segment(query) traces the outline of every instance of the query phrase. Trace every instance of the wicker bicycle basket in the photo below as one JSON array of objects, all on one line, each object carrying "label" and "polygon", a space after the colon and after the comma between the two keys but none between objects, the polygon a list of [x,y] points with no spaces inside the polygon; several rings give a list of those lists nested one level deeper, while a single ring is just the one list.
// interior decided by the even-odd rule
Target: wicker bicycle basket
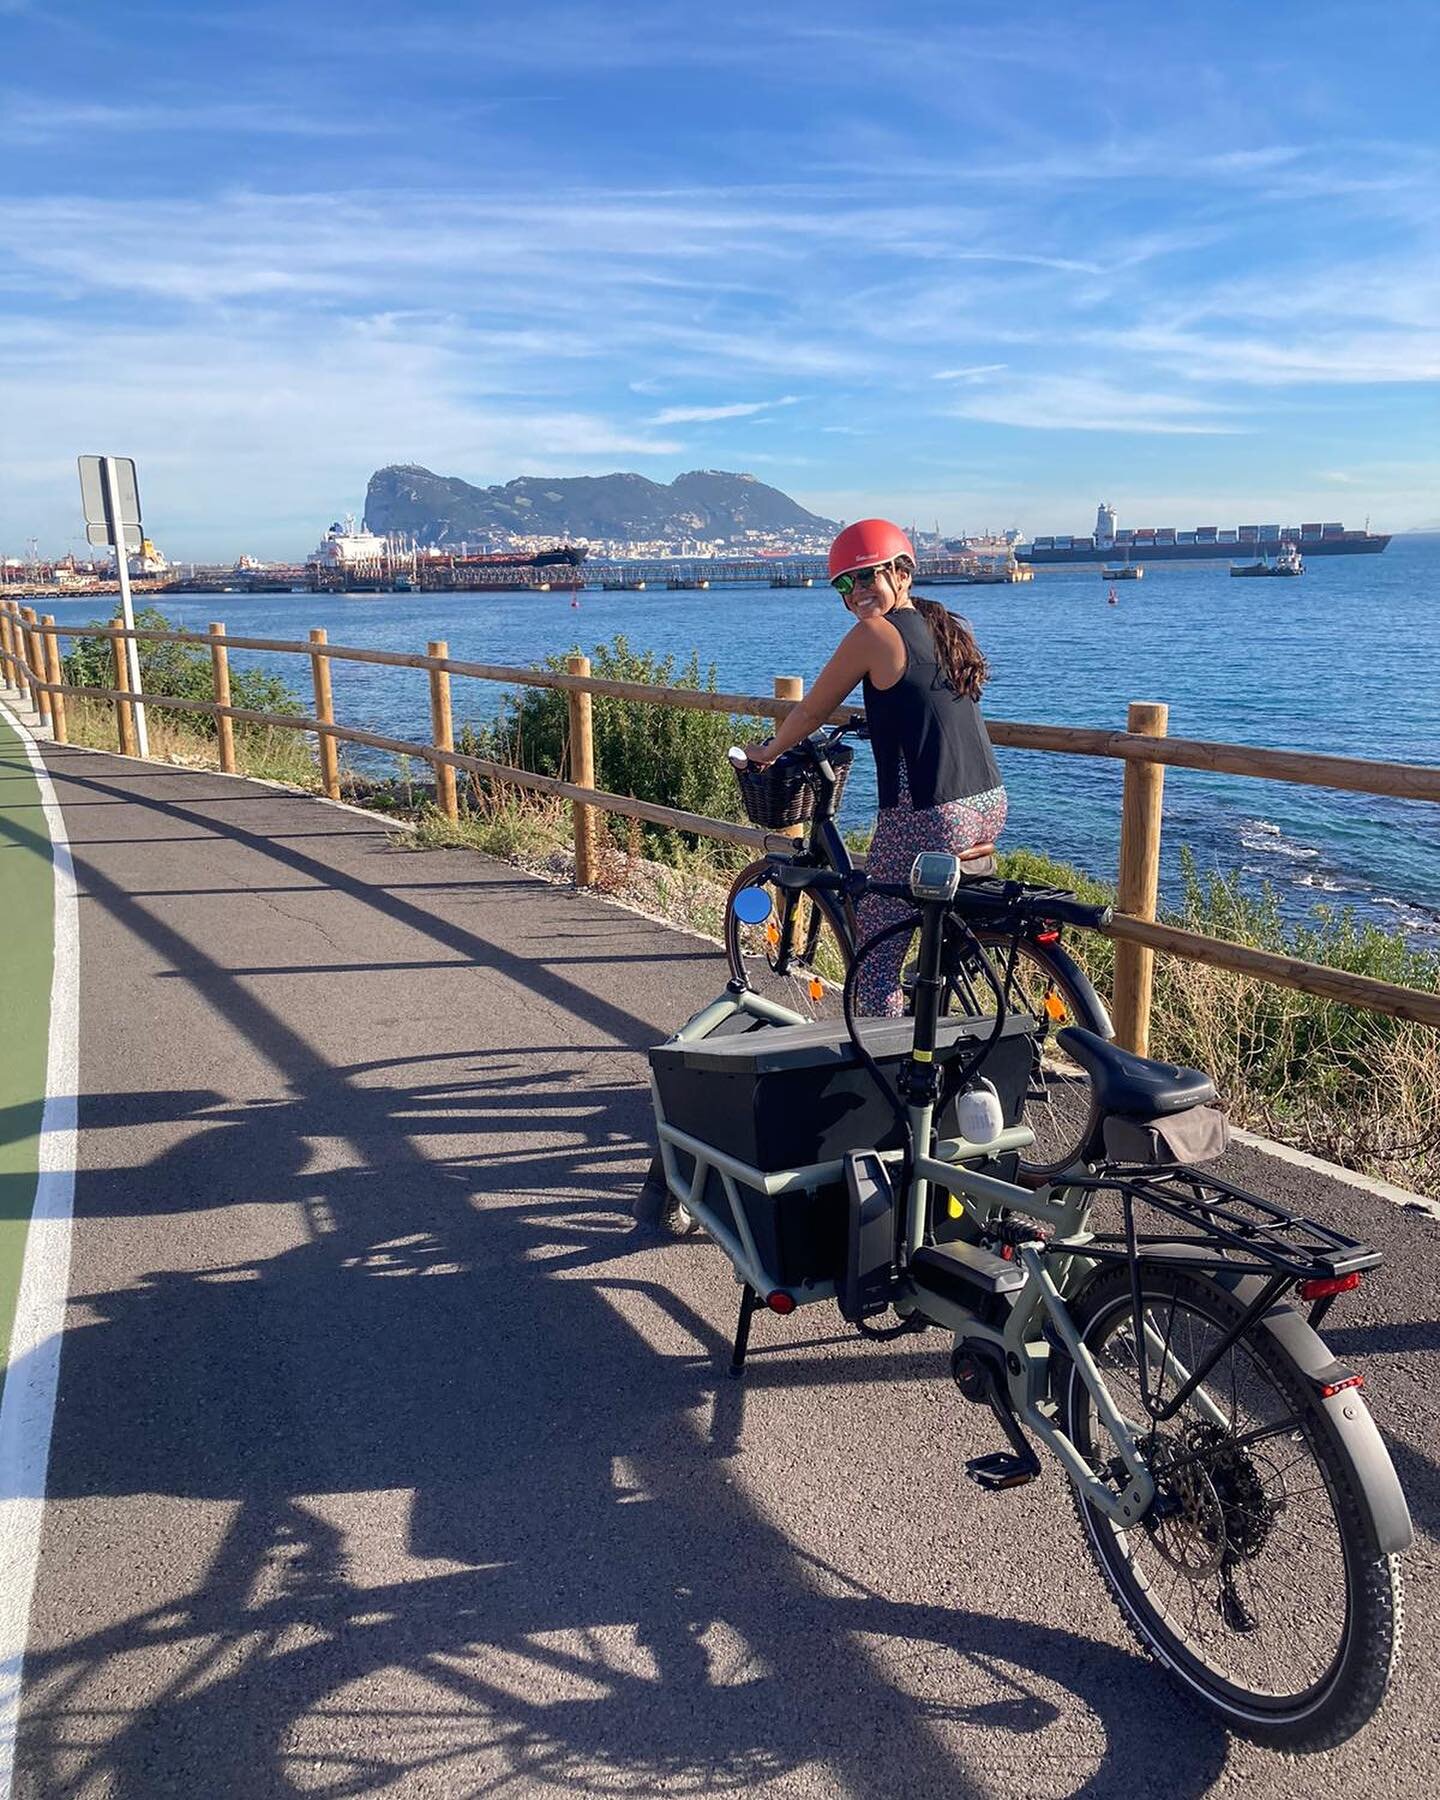
[{"label": "wicker bicycle basket", "polygon": [[[807,758],[793,751],[782,754],[775,762],[761,769],[753,766],[735,770],[744,809],[752,823],[767,830],[807,823],[813,815],[819,778]],[[836,775],[836,802],[841,798],[855,754],[851,745],[839,744],[829,752],[828,759]]]}]

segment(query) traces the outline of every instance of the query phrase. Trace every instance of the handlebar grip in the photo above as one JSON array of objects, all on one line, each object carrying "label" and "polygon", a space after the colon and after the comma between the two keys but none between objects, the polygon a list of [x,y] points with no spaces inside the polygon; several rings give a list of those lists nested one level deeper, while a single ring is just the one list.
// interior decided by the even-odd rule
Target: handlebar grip
[{"label": "handlebar grip", "polygon": [[1108,904],[1086,903],[1074,897],[1056,897],[1045,901],[1032,909],[1035,916],[1088,929],[1102,929],[1112,923],[1113,907]]},{"label": "handlebar grip", "polygon": [[776,863],[773,869],[773,878],[777,886],[794,891],[802,891],[808,888],[837,891],[845,887],[847,878],[833,870],[813,866]]}]

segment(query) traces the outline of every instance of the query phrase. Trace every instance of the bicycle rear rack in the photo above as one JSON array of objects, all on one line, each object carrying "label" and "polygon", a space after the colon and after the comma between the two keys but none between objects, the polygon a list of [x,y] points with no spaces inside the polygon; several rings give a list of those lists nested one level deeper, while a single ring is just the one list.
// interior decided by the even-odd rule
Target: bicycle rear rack
[{"label": "bicycle rear rack", "polygon": [[[1099,1234],[1073,1246],[1079,1254],[1104,1262],[1131,1260],[1150,1244],[1176,1244],[1214,1253],[1214,1261],[1232,1269],[1300,1282],[1338,1279],[1379,1266],[1383,1255],[1361,1242],[1290,1209],[1280,1207],[1224,1179],[1183,1165],[1164,1172],[1113,1166],[1097,1177],[1067,1178],[1064,1185],[1118,1193],[1124,1207],[1124,1232]],[[1144,1231],[1136,1225],[1136,1206],[1150,1208],[1179,1223],[1189,1235]]]}]

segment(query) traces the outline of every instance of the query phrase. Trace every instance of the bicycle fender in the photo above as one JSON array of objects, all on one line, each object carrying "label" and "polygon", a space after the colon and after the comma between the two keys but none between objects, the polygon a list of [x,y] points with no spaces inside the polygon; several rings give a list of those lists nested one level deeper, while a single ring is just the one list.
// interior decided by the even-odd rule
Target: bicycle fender
[{"label": "bicycle fender", "polygon": [[1047,957],[1058,973],[1070,983],[1072,992],[1083,999],[1088,995],[1087,1018],[1074,1022],[1108,1041],[1113,1040],[1115,1035],[1114,1026],[1102,1001],[1095,992],[1089,977],[1060,941],[1043,946]]},{"label": "bicycle fender", "polygon": [[[1376,1551],[1383,1555],[1401,1553],[1414,1543],[1414,1531],[1405,1497],[1386,1446],[1357,1385],[1326,1393],[1354,1376],[1337,1360],[1321,1338],[1289,1303],[1281,1299],[1258,1321],[1314,1388],[1329,1429],[1352,1468],[1365,1508]],[[1266,1285],[1262,1276],[1212,1266],[1204,1272],[1248,1307]],[[1187,1261],[1206,1260],[1207,1253],[1191,1245],[1146,1246],[1143,1260]]]}]

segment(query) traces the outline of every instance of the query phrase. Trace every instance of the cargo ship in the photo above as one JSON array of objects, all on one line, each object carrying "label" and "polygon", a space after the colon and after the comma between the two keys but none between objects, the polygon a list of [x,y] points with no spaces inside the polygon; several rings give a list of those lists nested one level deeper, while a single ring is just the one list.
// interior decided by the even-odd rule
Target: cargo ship
[{"label": "cargo ship", "polygon": [[1347,529],[1342,523],[1312,522],[1297,526],[1273,524],[1220,528],[1210,525],[1182,531],[1172,527],[1119,528],[1115,509],[1103,501],[1098,508],[1095,532],[1087,536],[1039,536],[1014,548],[1018,561],[1035,565],[1079,564],[1115,561],[1122,558],[1146,563],[1171,562],[1229,561],[1247,551],[1253,554],[1275,554],[1290,544],[1307,556],[1379,554],[1388,546],[1391,534],[1375,534],[1367,530]]},{"label": "cargo ship", "polygon": [[534,552],[494,553],[478,553],[461,556],[458,560],[469,566],[504,568],[581,567],[588,555],[588,546],[564,545]]}]

